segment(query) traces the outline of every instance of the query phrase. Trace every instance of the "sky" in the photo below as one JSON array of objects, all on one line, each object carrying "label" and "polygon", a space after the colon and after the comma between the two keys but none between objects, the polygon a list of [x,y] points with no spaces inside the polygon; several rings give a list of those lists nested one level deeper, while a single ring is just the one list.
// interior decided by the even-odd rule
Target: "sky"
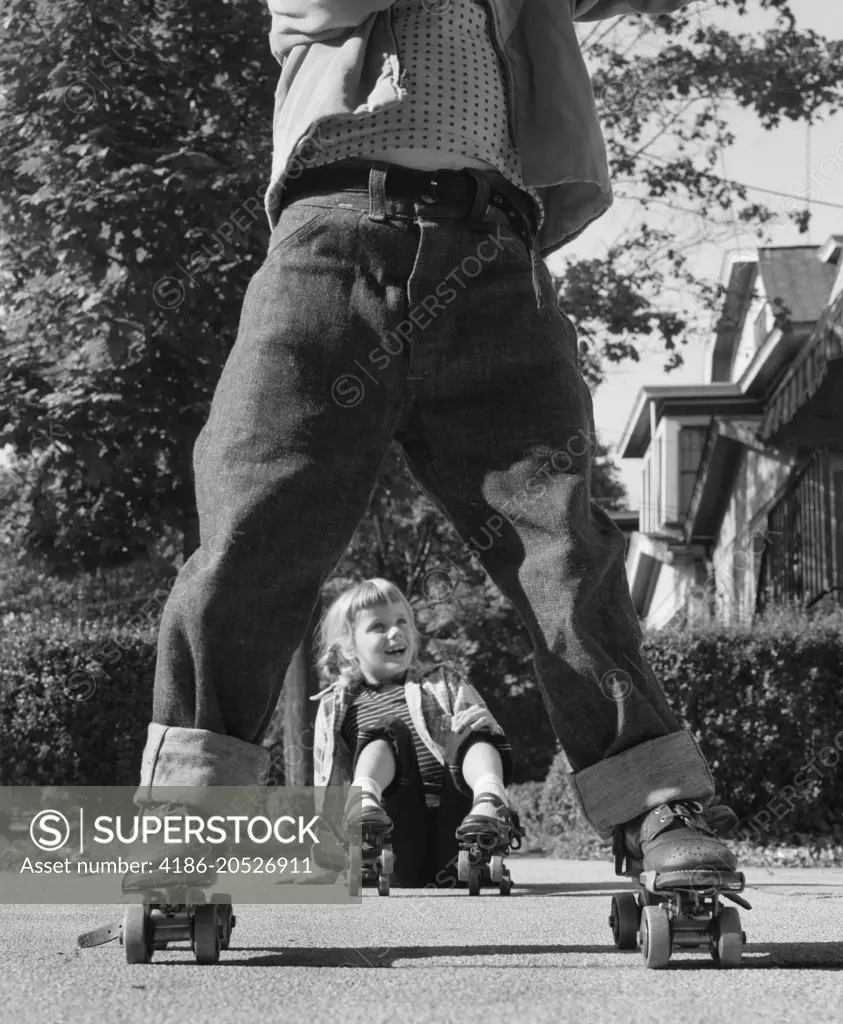
[{"label": "sky", "polygon": [[[839,204],[839,209],[812,204],[813,219],[809,235],[800,235],[795,227],[774,228],[771,245],[821,245],[832,233],[843,233],[843,113],[811,127],[786,121],[773,131],[765,131],[753,112],[722,104],[720,110],[738,141],[724,151],[718,172],[731,180],[792,195],[802,182],[801,194],[811,187],[820,201]],[[607,445],[617,445],[641,387],[689,384],[703,381],[704,346],[683,349],[685,366],[668,374],[663,371],[664,352],[654,340],[646,339],[640,363],[609,364],[606,381],[594,391],[594,411],[599,440]],[[605,252],[632,217],[638,215],[640,204],[617,197],[613,208],[572,243],[547,260],[551,270],[559,274],[568,259],[595,259]],[[800,30],[811,29],[831,40],[843,38],[843,0],[790,0]],[[746,33],[762,31],[773,23],[773,14],[759,10],[758,0],[748,0],[749,16],[743,17],[708,8],[699,16],[720,28]],[[728,244],[704,245],[688,252],[690,270],[709,279],[719,279]],[[639,508],[641,460],[621,459],[613,452],[633,509]],[[774,211],[782,211],[783,198],[751,190],[747,200],[763,203]],[[743,228],[734,248],[747,242],[748,230]],[[633,18],[617,30],[635,32]],[[593,29],[592,25],[578,26],[581,38]],[[565,310],[576,323],[576,310]],[[797,203],[796,209],[804,209],[804,203]],[[813,170],[813,183],[807,180]]]}]

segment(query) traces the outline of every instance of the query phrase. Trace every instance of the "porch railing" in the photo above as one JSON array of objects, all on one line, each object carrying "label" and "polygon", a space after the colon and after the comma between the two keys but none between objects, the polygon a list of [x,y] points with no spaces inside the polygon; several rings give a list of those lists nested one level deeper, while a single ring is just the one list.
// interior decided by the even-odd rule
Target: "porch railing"
[{"label": "porch railing", "polygon": [[756,610],[760,612],[769,606],[795,603],[808,607],[832,590],[833,578],[831,532],[831,508],[827,456],[823,450],[817,450],[797,473],[779,503],[772,508],[768,516],[767,540],[762,553],[756,603]]}]

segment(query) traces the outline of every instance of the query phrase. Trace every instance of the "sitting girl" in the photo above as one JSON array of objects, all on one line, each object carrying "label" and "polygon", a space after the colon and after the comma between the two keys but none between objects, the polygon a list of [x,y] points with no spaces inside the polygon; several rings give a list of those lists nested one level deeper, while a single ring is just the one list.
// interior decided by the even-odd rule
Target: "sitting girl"
[{"label": "sitting girl", "polygon": [[411,607],[400,589],[386,579],[374,578],[358,584],[341,594],[325,613],[318,635],[318,668],[322,690],[314,737],[314,786],[359,786],[363,795],[348,806],[347,827],[362,826],[366,834],[382,840],[391,835],[395,864],[392,883],[404,887],[454,883],[459,841],[477,840],[484,846],[504,847],[522,834],[516,813],[509,808],[505,787],[512,777],[512,755],[509,743],[478,693],[468,683],[451,680],[440,666],[423,673],[417,661],[420,641]]}]

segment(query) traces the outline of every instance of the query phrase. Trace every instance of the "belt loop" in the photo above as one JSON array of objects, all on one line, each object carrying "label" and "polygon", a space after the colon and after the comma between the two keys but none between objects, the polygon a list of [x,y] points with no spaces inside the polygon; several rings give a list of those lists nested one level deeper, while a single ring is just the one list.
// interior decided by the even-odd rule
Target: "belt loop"
[{"label": "belt loop", "polygon": [[371,166],[369,177],[369,218],[374,221],[382,222],[387,220],[386,195],[386,178],[388,170],[388,165],[384,163],[376,163]]},{"label": "belt loop", "polygon": [[532,271],[532,280],[537,301],[537,309],[541,310],[546,304],[542,286],[542,275],[549,276],[538,249],[538,243],[536,235],[532,235],[530,251]]},{"label": "belt loop", "polygon": [[485,214],[490,201],[491,188],[488,180],[482,173],[466,168],[467,172],[476,183],[477,189],[468,221],[469,228],[475,230],[481,230],[485,228]]}]

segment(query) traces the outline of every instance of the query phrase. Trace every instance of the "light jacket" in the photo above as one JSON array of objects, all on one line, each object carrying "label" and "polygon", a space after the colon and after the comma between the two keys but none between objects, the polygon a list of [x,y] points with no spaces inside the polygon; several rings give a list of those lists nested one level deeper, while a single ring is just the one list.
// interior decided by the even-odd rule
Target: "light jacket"
[{"label": "light jacket", "polygon": [[[452,717],[456,712],[475,705],[486,706],[481,696],[469,683],[452,680],[443,668],[437,667],[423,675],[417,667],[411,667],[407,674],[404,689],[411,720],[422,741],[439,763],[445,766],[449,743],[455,735],[451,728]],[[353,777],[351,755],[341,735],[342,723],[355,697],[345,685],[336,683],[311,699],[320,701],[315,721],[314,734],[313,767],[315,787],[341,787],[350,785]],[[501,727],[493,718],[488,728],[494,733],[504,735]]]},{"label": "light jacket", "polygon": [[[613,204],[607,157],[591,84],[574,27],[574,21],[590,22],[632,13],[655,15],[674,12],[692,0],[474,0],[488,9],[495,46],[505,71],[508,111],[513,138],[521,159],[524,184],[537,190],[546,213],[537,238],[539,253],[545,258],[578,236]],[[284,176],[299,177],[318,148],[318,123],[334,115],[365,114],[400,105],[407,97],[389,10],[394,0],[267,0],[272,16],[270,46],[282,69],[276,92],[271,180],[265,199],[271,227],[277,224]]]}]

